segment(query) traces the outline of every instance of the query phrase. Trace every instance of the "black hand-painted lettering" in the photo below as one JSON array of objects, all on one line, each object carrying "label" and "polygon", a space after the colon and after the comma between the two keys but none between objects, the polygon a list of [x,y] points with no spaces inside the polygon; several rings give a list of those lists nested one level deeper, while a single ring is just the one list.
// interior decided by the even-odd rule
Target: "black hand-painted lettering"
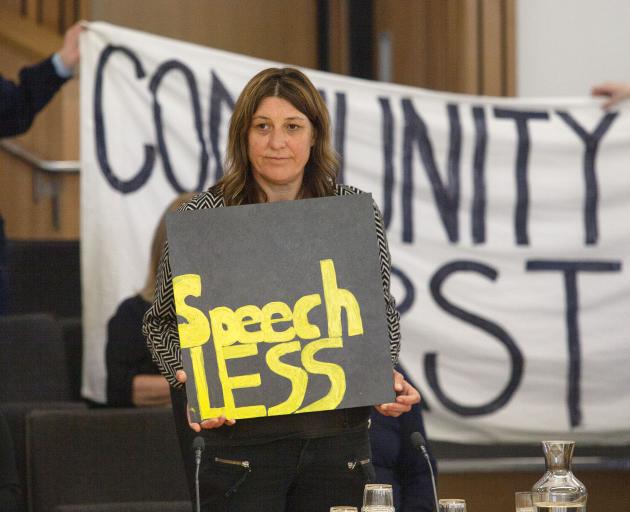
[{"label": "black hand-painted lettering", "polygon": [[475,272],[493,281],[497,278],[498,274],[495,269],[482,263],[466,260],[458,260],[444,265],[435,273],[430,282],[430,288],[433,299],[447,313],[486,332],[498,340],[508,351],[511,367],[510,377],[505,387],[493,400],[478,406],[465,406],[448,397],[442,389],[439,382],[437,370],[437,353],[429,353],[425,354],[425,374],[429,385],[442,405],[451,411],[462,416],[477,416],[489,414],[498,410],[506,405],[513,396],[521,381],[523,373],[523,356],[516,343],[503,327],[493,322],[463,309],[457,306],[444,297],[442,290],[442,286],[451,275],[460,272]]},{"label": "black hand-painted lettering", "polygon": [[585,241],[585,245],[593,245],[597,243],[599,234],[598,231],[598,209],[599,189],[595,165],[598,147],[601,140],[612,124],[619,113],[608,112],[604,115],[593,132],[589,133],[573,118],[569,112],[563,111],[555,111],[559,116],[580,138],[584,142],[585,149],[583,163],[583,167],[585,186],[584,217]]},{"label": "black hand-painted lettering", "polygon": [[514,120],[517,132],[517,148],[515,168],[516,172],[517,201],[514,225],[515,223],[516,243],[519,245],[529,245],[528,224],[529,196],[528,173],[528,164],[530,149],[530,138],[528,124],[530,120],[546,120],[550,117],[547,112],[539,111],[524,111],[495,108],[494,113],[495,117],[501,119],[510,119]]},{"label": "black hand-painted lettering", "polygon": [[[345,139],[346,107],[346,93],[337,92],[335,95],[335,111],[333,131],[334,133],[334,143],[335,149],[339,156],[339,172],[336,180],[340,183],[344,183],[345,153]],[[324,102],[327,103],[327,96],[325,90],[321,89],[317,89]],[[329,105],[329,112],[331,112],[331,108]]]},{"label": "black hand-painted lettering", "polygon": [[336,104],[335,111],[334,142],[335,149],[339,157],[339,164],[338,183],[344,183],[345,155],[345,135],[346,113],[346,94],[338,92],[335,95],[335,100]]},{"label": "black hand-painted lettering", "polygon": [[169,72],[176,71],[180,72],[184,77],[190,92],[195,129],[200,148],[199,169],[199,175],[197,184],[194,190],[199,191],[203,189],[206,183],[208,172],[208,165],[209,157],[203,133],[202,119],[198,87],[194,75],[188,66],[177,60],[170,60],[163,63],[158,67],[149,84],[149,88],[153,95],[153,116],[157,134],[158,144],[166,177],[170,184],[179,194],[187,191],[178,181],[173,170],[164,135],[164,130],[161,106],[158,99],[158,91],[163,79]]},{"label": "black hand-painted lettering", "polygon": [[411,309],[415,299],[415,289],[411,280],[402,270],[392,265],[391,274],[399,279],[405,291],[404,297],[397,305],[397,309],[401,316]]},{"label": "black hand-painted lettering", "polygon": [[136,76],[139,80],[145,76],[145,71],[140,61],[133,51],[128,48],[121,46],[107,45],[100,54],[96,71],[94,94],[94,106],[95,143],[97,158],[101,171],[109,184],[116,190],[124,194],[132,193],[142,187],[148,180],[152,172],[155,160],[155,147],[149,144],[144,144],[144,162],[138,173],[128,180],[122,180],[115,174],[109,163],[107,149],[107,143],[103,104],[103,93],[105,69],[110,57],[116,53],[122,54],[131,60],[134,66]]},{"label": "black hand-painted lettering", "polygon": [[486,242],[486,190],[485,173],[486,153],[488,134],[484,108],[479,106],[474,106],[472,109],[475,131],[475,146],[473,164],[473,193],[471,218],[472,232],[472,239],[474,244],[481,244]]},{"label": "black hand-painted lettering", "polygon": [[458,218],[460,186],[461,126],[457,104],[447,104],[447,111],[450,127],[448,157],[448,171],[447,186],[444,185],[438,171],[426,124],[415,110],[411,100],[402,98],[402,106],[405,118],[405,123],[403,147],[403,191],[402,198],[403,220],[403,242],[409,243],[413,242],[413,143],[417,143],[421,158],[430,183],[435,202],[450,243],[455,243],[459,241],[458,224]]},{"label": "black hand-painted lettering", "polygon": [[384,170],[383,177],[383,217],[385,228],[389,227],[392,216],[394,173],[393,157],[394,139],[394,120],[389,98],[385,97],[378,98],[382,113],[382,136],[383,158],[383,166]]},{"label": "black hand-painted lettering", "polygon": [[211,90],[209,115],[210,141],[213,154],[216,164],[215,181],[218,181],[223,175],[223,156],[220,149],[219,139],[222,120],[222,105],[226,104],[232,112],[236,103],[227,89],[216,73],[212,70],[211,77]]},{"label": "black hand-painted lettering", "polygon": [[564,261],[542,260],[531,260],[526,263],[527,271],[554,271],[563,273],[566,305],[566,314],[565,318],[568,336],[569,365],[567,399],[571,427],[578,427],[582,422],[582,416],[580,396],[581,362],[580,337],[578,316],[579,310],[579,297],[577,283],[577,272],[619,272],[621,268],[621,262],[615,261]]}]

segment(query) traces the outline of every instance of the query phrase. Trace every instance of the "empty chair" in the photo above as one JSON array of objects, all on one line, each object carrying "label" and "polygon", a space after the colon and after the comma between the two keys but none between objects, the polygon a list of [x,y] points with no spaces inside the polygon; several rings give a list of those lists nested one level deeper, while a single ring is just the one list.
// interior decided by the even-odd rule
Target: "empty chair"
[{"label": "empty chair", "polygon": [[[31,512],[50,512],[61,506],[88,504],[110,504],[110,510],[124,510],[125,503],[167,502],[169,509],[182,505],[171,503],[190,500],[171,410],[166,408],[146,409],[96,409],[80,411],[34,411],[27,418],[28,493]],[[163,510],[169,510],[165,504]]]},{"label": "empty chair", "polygon": [[0,411],[7,420],[13,444],[15,459],[20,487],[20,493],[18,502],[20,511],[27,511],[27,505],[25,501],[27,484],[26,471],[26,439],[25,432],[26,418],[33,410],[48,409],[87,409],[86,403],[76,401],[70,402],[60,401],[38,402],[6,402],[0,404]]},{"label": "empty chair", "polygon": [[82,505],[61,505],[55,508],[53,512],[193,512],[192,504],[188,501],[179,501],[177,502],[128,502]]},{"label": "empty chair", "polygon": [[7,239],[6,244],[6,313],[11,314],[19,314],[39,312],[50,313],[60,317],[80,317],[81,313],[80,250],[78,240],[17,240]]},{"label": "empty chair", "polygon": [[23,315],[0,316],[0,373],[3,377],[0,383],[0,402],[47,401],[72,400],[72,394],[69,381],[66,353],[59,324],[52,316],[45,314],[29,314]]},{"label": "empty chair", "polygon": [[13,442],[7,420],[0,409],[0,510],[7,512],[17,512],[20,501],[20,488],[16,464],[15,462]]},{"label": "empty chair", "polygon": [[8,308],[7,301],[7,272],[6,239],[4,229],[4,221],[0,213],[0,315],[5,314]]}]

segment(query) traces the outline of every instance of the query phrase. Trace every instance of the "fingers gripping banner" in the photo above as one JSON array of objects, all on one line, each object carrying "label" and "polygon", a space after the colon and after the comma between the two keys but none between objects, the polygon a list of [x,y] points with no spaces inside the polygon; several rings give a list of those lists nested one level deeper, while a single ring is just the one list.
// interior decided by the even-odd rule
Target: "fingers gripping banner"
[{"label": "fingers gripping banner", "polygon": [[[334,143],[342,162],[341,180],[372,193],[385,217],[393,263],[393,288],[402,316],[402,360],[423,394],[430,437],[463,442],[533,441],[545,436],[569,435],[576,440],[598,443],[630,443],[630,286],[626,260],[630,252],[630,111],[605,112],[591,99],[524,100],[447,94],[305,70],[327,101],[334,127]],[[144,284],[153,230],[167,205],[179,192],[205,189],[222,175],[227,125],[236,98],[249,77],[274,63],[192,45],[101,23],[92,23],[82,42],[81,98],[82,222],[82,262],[85,347],[83,394],[96,401],[105,401],[104,348],[107,322],[121,300],[137,292]]]}]

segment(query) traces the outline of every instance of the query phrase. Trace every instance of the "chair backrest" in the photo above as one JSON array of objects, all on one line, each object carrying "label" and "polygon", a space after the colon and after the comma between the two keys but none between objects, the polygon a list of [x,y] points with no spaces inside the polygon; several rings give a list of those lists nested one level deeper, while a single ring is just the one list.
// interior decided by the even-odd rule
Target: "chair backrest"
[{"label": "chair backrest", "polygon": [[0,373],[3,377],[0,381],[0,402],[35,401],[66,401],[72,399],[68,373],[66,353],[59,324],[52,316],[45,314],[0,316]]},{"label": "chair backrest", "polygon": [[7,239],[6,244],[6,260],[7,314],[21,314],[39,312],[47,312],[63,317],[77,317],[81,315],[80,249],[78,240],[21,240]]},{"label": "chair backrest", "polygon": [[4,402],[0,404],[0,410],[7,420],[13,442],[15,461],[17,468],[20,487],[19,511],[26,511],[26,498],[27,480],[26,457],[26,437],[25,433],[26,425],[26,418],[32,411],[42,409],[46,410],[57,409],[87,409],[86,403],[77,401],[69,402],[60,401],[44,402],[30,402]]},{"label": "chair backrest", "polygon": [[4,221],[2,216],[0,213],[0,315],[5,314],[8,308],[7,296],[8,292],[7,286],[7,262],[6,239],[4,231]]},{"label": "chair backrest", "polygon": [[82,320],[80,317],[59,317],[58,321],[61,328],[62,336],[64,344],[71,394],[73,400],[81,400],[82,369],[83,349],[83,343]]},{"label": "chair backrest", "polygon": [[28,491],[31,512],[49,512],[59,505],[157,501],[184,501],[190,499],[171,409],[163,408],[137,409],[95,409],[83,411],[34,411],[27,418]]},{"label": "chair backrest", "polygon": [[62,505],[55,508],[53,512],[193,512],[193,508],[190,501],[176,501],[174,502],[126,502],[84,505]]}]

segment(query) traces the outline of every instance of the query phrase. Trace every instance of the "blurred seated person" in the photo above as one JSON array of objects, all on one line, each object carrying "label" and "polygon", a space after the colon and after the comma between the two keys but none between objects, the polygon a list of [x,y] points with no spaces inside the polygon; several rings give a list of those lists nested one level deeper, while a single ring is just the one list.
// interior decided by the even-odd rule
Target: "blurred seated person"
[{"label": "blurred seated person", "polygon": [[8,423],[2,411],[0,409],[0,510],[3,512],[17,512],[18,508],[18,501],[20,490],[14,453],[14,447]]},{"label": "blurred seated person", "polygon": [[[427,439],[422,417],[420,404],[415,404],[408,413],[395,417],[388,417],[378,413],[373,408],[369,433],[372,455],[372,462],[374,466],[376,475],[376,483],[391,483],[394,494],[394,504],[397,512],[434,512],[434,498],[429,466],[424,456],[413,447],[410,439],[412,432],[419,432]],[[416,387],[402,367],[396,366],[396,370],[403,375],[404,379]],[[429,446],[427,446],[435,475],[437,479],[437,467]]]},{"label": "blurred seated person", "polygon": [[28,130],[38,112],[42,110],[66,81],[71,77],[80,58],[79,47],[79,36],[82,30],[80,22],[75,24],[66,31],[62,47],[50,57],[34,65],[22,68],[19,73],[19,85],[5,78],[0,75],[0,137],[9,137],[21,134]]},{"label": "blurred seated person", "polygon": [[619,105],[621,102],[630,98],[630,82],[605,82],[592,88],[591,92],[592,96],[599,97],[607,97],[606,101],[602,105],[603,110],[608,110]]},{"label": "blurred seated person", "polygon": [[180,195],[171,203],[162,217],[153,237],[149,268],[144,288],[135,295],[126,299],[119,305],[115,314],[108,322],[107,331],[106,359],[107,375],[107,405],[118,407],[170,406],[170,389],[167,381],[161,374],[153,361],[142,332],[143,316],[153,301],[157,268],[166,238],[165,215],[193,197],[194,193]]}]

